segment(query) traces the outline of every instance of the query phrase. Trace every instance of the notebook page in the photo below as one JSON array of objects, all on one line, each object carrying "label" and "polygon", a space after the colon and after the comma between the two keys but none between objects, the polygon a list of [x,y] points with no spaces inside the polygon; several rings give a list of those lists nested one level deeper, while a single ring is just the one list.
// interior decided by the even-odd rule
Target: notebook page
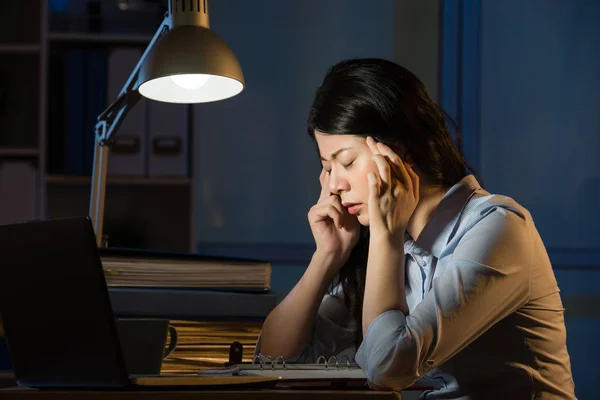
[{"label": "notebook page", "polygon": [[279,377],[284,380],[311,380],[354,379],[365,380],[366,376],[362,370],[355,364],[335,366],[320,364],[286,364],[285,368],[280,363],[274,367],[267,364],[262,367],[258,364],[237,364],[228,367],[208,370],[201,370],[198,375],[205,376],[251,376],[274,377]]},{"label": "notebook page", "polygon": [[361,369],[311,369],[278,369],[274,370],[270,369],[255,369],[251,370],[241,370],[236,375],[246,376],[279,377],[284,380],[315,380],[354,379],[366,380],[366,377],[364,373]]}]

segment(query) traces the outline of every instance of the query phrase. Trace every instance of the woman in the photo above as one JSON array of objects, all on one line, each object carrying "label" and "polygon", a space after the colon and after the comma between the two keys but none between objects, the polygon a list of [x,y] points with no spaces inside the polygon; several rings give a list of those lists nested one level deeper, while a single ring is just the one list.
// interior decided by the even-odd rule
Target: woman
[{"label": "woman", "polygon": [[317,144],[323,168],[320,176],[322,191],[318,201],[307,215],[317,248],[302,278],[265,321],[256,353],[313,363],[319,355],[355,358],[373,387],[400,390],[421,379],[435,384],[436,389],[423,395],[427,398],[571,399],[575,397],[568,352],[561,299],[549,259],[529,212],[510,198],[485,192],[469,170],[460,150],[460,134],[455,146],[443,113],[428,96],[421,81],[403,67],[381,59],[348,60],[331,67],[317,92],[309,117],[308,132]]}]

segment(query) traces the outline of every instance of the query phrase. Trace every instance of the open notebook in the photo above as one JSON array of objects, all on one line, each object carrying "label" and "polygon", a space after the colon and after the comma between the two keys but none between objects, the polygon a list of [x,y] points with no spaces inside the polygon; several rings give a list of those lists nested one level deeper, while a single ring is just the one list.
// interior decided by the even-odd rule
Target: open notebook
[{"label": "open notebook", "polygon": [[[203,370],[199,372],[199,376],[238,376],[272,378],[279,378],[280,382],[274,386],[278,388],[339,388],[368,389],[367,377],[363,370],[355,363],[349,361],[344,357],[340,362],[333,357],[334,361],[320,362],[308,364],[291,363],[287,362],[266,361],[254,363],[241,363],[222,368]],[[410,399],[418,397],[418,393],[436,388],[431,382],[419,381],[401,392]]]},{"label": "open notebook", "polygon": [[203,376],[251,376],[278,377],[283,381],[292,382],[324,380],[326,381],[339,380],[354,380],[366,383],[366,376],[357,364],[352,363],[326,364],[321,363],[317,364],[265,363],[266,364],[236,364],[228,367],[217,369],[203,370],[198,373]]}]

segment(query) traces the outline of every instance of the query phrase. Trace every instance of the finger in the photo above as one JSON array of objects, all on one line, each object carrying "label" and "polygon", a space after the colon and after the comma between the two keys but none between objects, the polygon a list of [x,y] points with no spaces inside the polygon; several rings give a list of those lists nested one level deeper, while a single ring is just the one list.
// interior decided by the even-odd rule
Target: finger
[{"label": "finger", "polygon": [[370,196],[369,201],[376,201],[379,197],[380,192],[379,187],[375,173],[371,172],[367,174],[367,176],[369,187],[369,194]]},{"label": "finger", "polygon": [[385,161],[385,164],[378,161],[376,155],[382,155],[378,146],[381,144],[369,135],[367,138],[367,143],[373,155],[373,159],[376,163],[378,167],[380,173],[380,177],[383,183],[379,189],[381,194],[391,182],[391,175],[392,171],[389,162],[384,155],[382,159]]},{"label": "finger", "polygon": [[378,154],[380,153],[377,147],[377,143],[374,138],[373,138],[370,136],[368,136],[366,140],[366,142],[368,146],[373,154]]},{"label": "finger", "polygon": [[324,169],[322,169],[319,179],[321,186],[321,191],[319,197],[318,202],[320,202],[324,200],[331,195],[331,193],[329,187],[329,177],[327,171]]},{"label": "finger", "polygon": [[342,215],[339,209],[332,204],[318,204],[318,205],[313,206],[314,223],[328,219],[331,219],[334,223],[335,226],[339,229],[343,228],[342,219]]},{"label": "finger", "polygon": [[391,181],[391,174],[390,165],[384,156],[380,154],[373,154],[372,158],[376,164],[379,172],[379,175],[382,181],[382,186],[381,191],[384,191],[389,185]]},{"label": "finger", "polygon": [[414,190],[413,180],[407,169],[407,164],[400,160],[398,166],[400,173],[398,177],[398,178],[405,186],[408,192],[409,191]]},{"label": "finger", "polygon": [[420,181],[419,177],[414,170],[410,165],[406,164],[407,169],[412,180],[413,185],[412,186],[414,194],[414,196],[418,203],[419,200],[420,192],[419,193],[420,185]]},{"label": "finger", "polygon": [[330,204],[336,208],[340,213],[340,214],[344,214],[345,208],[341,203],[339,196],[334,195],[330,195],[328,199],[323,203],[328,204]]},{"label": "finger", "polygon": [[327,173],[325,169],[323,167],[322,169],[319,178],[320,184],[323,185],[327,176]]},{"label": "finger", "polygon": [[379,196],[380,192],[379,187],[377,180],[376,173],[371,172],[367,175],[369,190],[368,208],[369,222],[371,227],[375,226],[376,224],[380,222],[381,217],[379,214],[379,206],[380,208],[379,200]]},{"label": "finger", "polygon": [[391,165],[393,165],[393,169],[394,173],[398,179],[405,187],[409,191],[413,189],[413,182],[412,178],[409,174],[407,168],[407,164],[388,146],[382,143],[378,143],[378,147],[382,154],[384,154],[390,161]]},{"label": "finger", "polygon": [[348,224],[349,221],[352,221],[352,215],[349,213],[347,208],[342,205],[340,197],[336,195],[332,195],[328,203],[332,204],[340,213],[341,217],[340,228],[345,228]]},{"label": "finger", "polygon": [[401,172],[400,165],[403,162],[399,155],[394,152],[390,147],[383,143],[379,142],[377,144],[378,151],[387,158],[391,168],[392,173],[396,175],[399,179],[401,176]]}]

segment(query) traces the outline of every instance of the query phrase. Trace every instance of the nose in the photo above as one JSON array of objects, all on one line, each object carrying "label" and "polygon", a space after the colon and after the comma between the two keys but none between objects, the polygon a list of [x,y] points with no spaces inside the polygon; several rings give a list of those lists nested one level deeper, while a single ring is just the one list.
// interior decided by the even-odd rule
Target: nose
[{"label": "nose", "polygon": [[329,179],[329,188],[331,193],[338,195],[342,192],[348,190],[348,184],[347,180],[340,176],[340,175],[336,168],[332,168]]}]

